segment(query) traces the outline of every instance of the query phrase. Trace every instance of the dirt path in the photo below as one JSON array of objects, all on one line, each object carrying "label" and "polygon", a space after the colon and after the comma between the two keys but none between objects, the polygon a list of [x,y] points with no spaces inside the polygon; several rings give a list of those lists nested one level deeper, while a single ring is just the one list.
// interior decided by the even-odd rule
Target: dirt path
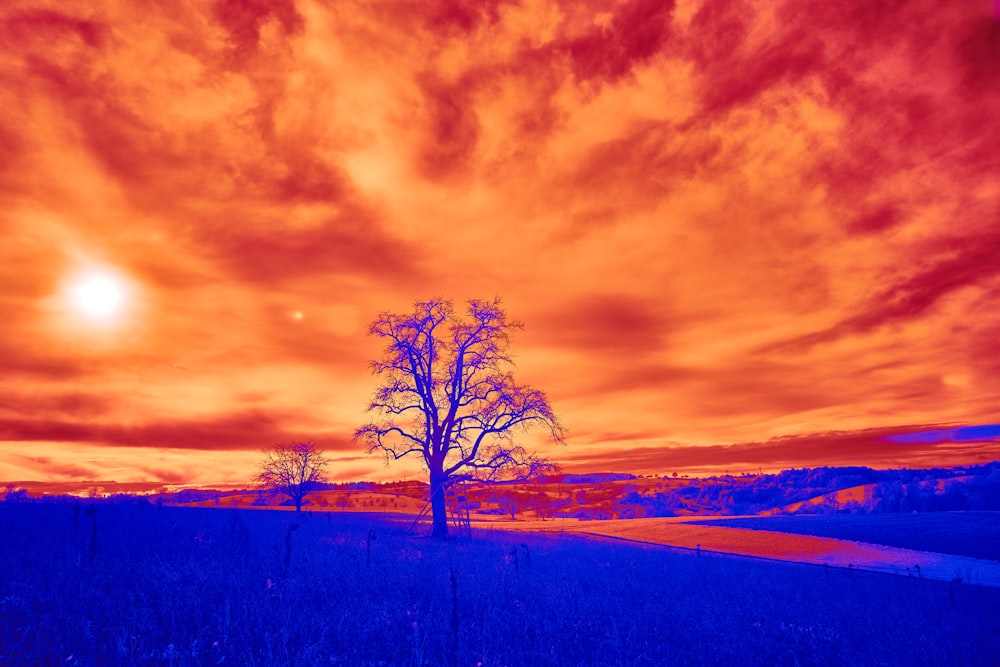
[{"label": "dirt path", "polygon": [[1000,562],[836,539],[777,532],[690,524],[684,519],[671,518],[568,522],[558,521],[513,522],[491,525],[495,529],[541,532],[557,532],[615,538],[704,551],[841,567],[941,580],[1000,587]]}]

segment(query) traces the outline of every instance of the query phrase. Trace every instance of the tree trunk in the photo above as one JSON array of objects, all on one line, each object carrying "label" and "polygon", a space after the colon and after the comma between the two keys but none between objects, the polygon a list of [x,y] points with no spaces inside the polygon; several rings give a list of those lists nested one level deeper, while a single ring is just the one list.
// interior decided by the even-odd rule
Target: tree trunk
[{"label": "tree trunk", "polygon": [[297,513],[301,513],[301,508],[303,499],[301,496],[297,496],[294,498],[296,505],[296,511]]},{"label": "tree trunk", "polygon": [[430,479],[432,518],[432,538],[442,540],[447,538],[448,534],[447,511],[445,500],[445,490],[444,481],[441,475],[432,473]]}]

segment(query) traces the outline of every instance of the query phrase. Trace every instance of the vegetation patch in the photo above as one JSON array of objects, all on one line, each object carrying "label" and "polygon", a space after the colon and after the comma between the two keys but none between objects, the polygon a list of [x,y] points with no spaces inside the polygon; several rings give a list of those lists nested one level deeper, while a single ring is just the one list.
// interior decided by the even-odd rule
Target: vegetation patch
[{"label": "vegetation patch", "polygon": [[70,504],[11,504],[0,507],[0,572],[0,665],[155,666],[210,665],[475,665],[479,666],[724,664],[989,665],[1000,655],[1000,589],[796,565],[673,552],[659,548],[565,536],[479,534],[474,539],[437,541],[407,531],[405,522],[376,521],[365,515],[158,507],[134,502],[130,504],[99,504],[91,515]]}]

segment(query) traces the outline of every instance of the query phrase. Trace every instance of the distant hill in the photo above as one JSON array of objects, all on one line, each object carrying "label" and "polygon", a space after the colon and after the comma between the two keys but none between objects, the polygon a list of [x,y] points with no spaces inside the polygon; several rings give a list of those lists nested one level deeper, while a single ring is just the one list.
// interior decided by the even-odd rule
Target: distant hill
[{"label": "distant hill", "polygon": [[770,515],[775,514],[820,513],[851,511],[856,505],[860,507],[869,507],[877,484],[864,484],[819,495],[806,500],[789,504],[782,507],[763,511],[762,514]]},{"label": "distant hill", "polygon": [[[451,490],[448,501],[453,508],[460,502],[474,517],[515,520],[560,518],[597,519],[702,515],[738,515],[854,512],[861,513],[966,510],[1000,510],[1000,461],[981,465],[920,470],[878,470],[862,467],[825,467],[787,470],[777,474],[709,477],[705,478],[643,477],[620,473],[597,473],[582,475],[551,475],[530,481],[498,483],[467,483]],[[303,508],[313,511],[386,512],[416,515],[426,508],[429,486],[423,481],[385,483],[361,482],[325,485],[307,497]],[[139,496],[117,493],[104,501],[145,502],[157,504],[239,508],[290,508],[288,498],[245,489],[233,490],[188,489]],[[80,502],[68,496],[36,496],[14,486],[6,502]]]},{"label": "distant hill", "polygon": [[988,464],[948,469],[910,470],[877,470],[861,467],[827,467],[789,470],[773,475],[720,476],[704,478],[645,477],[604,475],[586,476],[558,476],[515,485],[470,487],[463,492],[479,513],[510,517],[599,519],[697,515],[737,515],[785,513],[894,512],[962,510],[1000,510],[1000,461]]},{"label": "distant hill", "polygon": [[1000,510],[1000,461],[981,465],[952,468],[881,470],[859,467],[827,467],[789,470],[773,475],[751,475],[736,477],[714,477],[694,481],[680,489],[647,495],[633,493],[620,499],[619,514],[631,508],[635,516],[669,516],[667,512],[723,515],[746,514],[811,513],[853,512],[860,513],[965,510]]}]

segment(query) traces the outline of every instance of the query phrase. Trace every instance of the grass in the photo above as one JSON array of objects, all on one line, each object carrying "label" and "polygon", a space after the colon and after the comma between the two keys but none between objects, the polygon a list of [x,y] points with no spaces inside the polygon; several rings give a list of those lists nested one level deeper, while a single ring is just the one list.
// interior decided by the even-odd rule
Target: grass
[{"label": "grass", "polygon": [[940,512],[897,514],[846,514],[807,516],[779,516],[716,520],[704,523],[708,525],[774,531],[851,540],[904,548],[985,559],[1000,560],[1000,512]]},{"label": "grass", "polygon": [[361,515],[299,516],[286,512],[108,506],[98,507],[96,551],[90,559],[91,518],[67,505],[0,506],[0,665],[157,666],[234,665],[470,666],[653,665],[995,665],[1000,657],[1000,590],[805,566],[670,552],[664,549],[580,538],[492,532],[473,540],[438,543],[405,532],[405,524],[380,523]]}]

